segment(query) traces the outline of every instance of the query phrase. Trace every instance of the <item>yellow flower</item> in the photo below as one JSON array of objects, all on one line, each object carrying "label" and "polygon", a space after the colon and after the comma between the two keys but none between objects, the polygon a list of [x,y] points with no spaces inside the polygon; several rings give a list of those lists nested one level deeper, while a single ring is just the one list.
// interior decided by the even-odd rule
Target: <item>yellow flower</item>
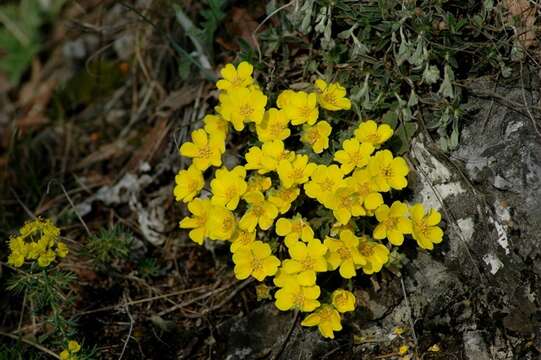
[{"label": "yellow flower", "polygon": [[348,186],[338,188],[328,200],[327,204],[325,206],[332,210],[334,216],[340,224],[345,225],[348,223],[352,216],[362,216],[366,215],[366,212],[362,205],[362,200],[359,194],[350,187]]},{"label": "yellow flower", "polygon": [[321,243],[321,241],[317,239],[312,239],[307,242],[307,244],[300,242],[294,243],[289,246],[288,251],[291,258],[283,261],[282,269],[287,274],[292,275],[296,275],[296,279],[301,286],[310,286],[315,284],[316,276],[316,272],[323,272],[327,271],[327,263],[325,259],[325,255],[327,251],[327,247]]},{"label": "yellow flower", "polygon": [[255,241],[256,233],[255,231],[250,232],[242,229],[238,228],[234,234],[230,248],[231,253],[235,253],[238,249],[244,248],[248,246],[253,242]]},{"label": "yellow flower", "polygon": [[212,204],[224,206],[230,210],[235,210],[241,197],[247,191],[247,184],[244,179],[246,175],[246,170],[241,166],[236,166],[233,170],[221,169],[217,170],[215,178],[210,183],[213,195],[211,199]]},{"label": "yellow flower", "polygon": [[318,97],[318,101],[321,107],[327,110],[333,111],[344,110],[349,110],[351,107],[351,101],[345,97],[346,95],[346,89],[338,83],[327,83],[321,79],[317,79],[314,85],[319,89]]},{"label": "yellow flower", "polygon": [[224,144],[223,139],[214,137],[208,134],[203,129],[199,129],[192,132],[192,142],[185,142],[180,148],[180,154],[183,156],[188,157],[193,159],[193,165],[200,170],[205,171],[208,167],[213,166],[219,167],[222,164],[221,155],[224,151]]},{"label": "yellow flower", "polygon": [[75,353],[79,352],[81,347],[80,346],[78,342],[73,340],[70,340],[68,343],[68,350],[73,353]]},{"label": "yellow flower", "polygon": [[399,351],[398,351],[400,355],[403,355],[409,352],[409,346],[407,345],[402,345],[401,347],[400,345]]},{"label": "yellow flower", "polygon": [[69,250],[66,244],[61,242],[58,242],[56,251],[58,256],[61,258],[63,258],[67,256],[69,252]]},{"label": "yellow flower", "polygon": [[254,81],[252,77],[253,70],[253,66],[247,62],[243,61],[236,68],[231,64],[227,64],[220,72],[223,78],[217,81],[216,85],[218,89],[223,90],[229,91],[236,90],[240,88],[245,88],[251,85]]},{"label": "yellow flower", "polygon": [[290,219],[282,218],[278,219],[276,223],[276,233],[280,236],[285,237],[284,242],[289,247],[300,239],[306,242],[311,241],[314,237],[314,233],[308,222],[298,213],[294,218]]},{"label": "yellow flower", "polygon": [[236,228],[237,222],[235,217],[231,211],[227,209],[222,206],[217,206],[213,205],[211,208],[208,220],[207,221],[208,234],[208,238],[212,240],[230,240]]},{"label": "yellow flower", "polygon": [[269,229],[272,225],[274,220],[278,215],[278,211],[275,205],[266,199],[262,193],[257,191],[250,191],[243,197],[249,205],[245,213],[239,222],[239,227],[245,230],[254,231],[257,225],[263,230]]},{"label": "yellow flower", "polygon": [[19,231],[19,235],[10,237],[9,244],[10,253],[8,257],[8,264],[17,267],[22,266],[26,260],[36,261],[40,267],[47,267],[55,260],[56,256],[63,257],[67,255],[68,251],[66,245],[58,241],[60,234],[60,229],[54,225],[50,219],[45,220],[38,218],[24,224]]},{"label": "yellow flower", "polygon": [[189,232],[189,236],[192,240],[200,245],[202,245],[204,241],[208,234],[208,230],[207,223],[210,213],[212,207],[211,203],[209,199],[203,199],[197,198],[187,204],[188,209],[193,216],[191,217],[185,217],[179,224],[180,228],[184,228],[193,229]]},{"label": "yellow flower", "polygon": [[325,239],[324,243],[329,250],[326,259],[329,265],[329,270],[335,270],[339,267],[339,272],[342,277],[346,279],[350,279],[356,275],[356,265],[362,265],[366,263],[366,260],[358,253],[359,238],[354,235],[352,231],[348,230],[345,230],[340,233],[340,238],[339,240],[328,237]]},{"label": "yellow flower", "polygon": [[409,170],[407,163],[402,157],[393,158],[391,151],[387,150],[380,150],[371,158],[368,164],[368,169],[374,180],[378,186],[379,191],[388,192],[391,188],[394,189],[401,190],[407,186],[407,181],[405,177],[408,174]]},{"label": "yellow flower", "polygon": [[361,123],[354,133],[356,138],[363,143],[368,143],[374,146],[374,148],[378,148],[393,135],[393,129],[387,124],[382,124],[378,126],[376,122],[372,120],[368,120]]},{"label": "yellow flower", "polygon": [[386,246],[382,244],[368,240],[368,237],[362,237],[359,243],[358,249],[360,254],[366,259],[366,263],[361,266],[365,274],[372,274],[381,271],[382,267],[388,262],[390,253]]},{"label": "yellow flower", "polygon": [[341,164],[341,169],[345,175],[346,174],[350,173],[353,169],[357,167],[361,168],[368,164],[371,155],[374,150],[373,145],[366,143],[359,143],[358,139],[353,138],[344,141],[342,145],[343,150],[337,151],[334,156],[334,160],[335,160]]},{"label": "yellow flower", "polygon": [[277,140],[283,140],[289,137],[290,133],[288,126],[289,121],[284,112],[274,108],[272,108],[266,111],[262,122],[256,125],[256,130],[258,137],[258,139],[262,142]]},{"label": "yellow flower", "polygon": [[295,157],[295,153],[290,151],[285,150],[284,143],[280,140],[277,140],[264,143],[261,149],[255,146],[249,149],[245,156],[247,163],[244,167],[248,170],[258,170],[258,174],[264,174],[276,170],[276,169],[280,160],[286,160],[293,161]]},{"label": "yellow flower", "polygon": [[342,289],[338,289],[333,292],[331,296],[332,304],[335,308],[337,310],[341,313],[349,312],[354,311],[355,307],[356,299],[353,293],[349,291]]},{"label": "yellow flower", "polygon": [[402,244],[404,240],[404,234],[410,234],[412,231],[412,225],[411,221],[408,217],[408,209],[407,205],[398,201],[394,201],[390,208],[385,204],[384,204],[377,208],[375,212],[375,216],[379,223],[374,229],[373,234],[374,239],[380,240],[386,238],[394,245],[398,246]]},{"label": "yellow flower", "polygon": [[274,188],[269,191],[268,196],[269,201],[273,203],[278,209],[281,215],[282,214],[286,213],[290,208],[294,200],[298,197],[300,193],[300,189],[295,186],[288,188],[281,186],[277,189]]},{"label": "yellow flower", "polygon": [[229,126],[228,122],[218,115],[207,115],[203,118],[204,126],[204,130],[209,134],[217,139],[220,139],[224,141],[224,143],[229,131]]},{"label": "yellow flower", "polygon": [[327,338],[334,339],[334,331],[338,331],[342,330],[341,320],[340,315],[337,310],[330,305],[324,304],[319,307],[315,312],[309,315],[302,321],[301,325],[309,327],[314,326],[318,326],[318,328],[323,337]]},{"label": "yellow flower", "polygon": [[232,123],[236,131],[243,131],[246,122],[253,122],[257,124],[262,122],[264,115],[267,98],[260,90],[243,88],[240,88],[235,91],[224,93],[219,96],[220,104],[216,107],[216,111],[226,120]]},{"label": "yellow flower", "polygon": [[303,131],[301,137],[301,141],[306,144],[311,146],[312,150],[317,154],[322,152],[329,147],[329,140],[328,138],[331,133],[332,128],[328,122],[324,121],[320,121],[312,126],[306,125],[303,127]]},{"label": "yellow flower", "polygon": [[263,281],[265,277],[275,275],[280,264],[280,260],[271,254],[271,249],[269,245],[260,241],[254,241],[247,247],[240,249],[233,254],[233,261],[235,264],[234,272],[237,279],[242,280],[247,278],[251,275],[259,281]]},{"label": "yellow flower", "polygon": [[248,189],[250,189],[250,191],[258,191],[263,192],[267,190],[272,186],[272,182],[270,178],[256,174],[250,176],[247,183],[248,183]]},{"label": "yellow flower", "polygon": [[303,91],[293,92],[287,93],[286,97],[282,99],[278,105],[282,105],[281,107],[285,112],[292,125],[299,125],[304,123],[308,123],[308,125],[313,125],[317,120],[318,116],[317,97],[315,93],[311,93],[309,94]]},{"label": "yellow flower", "polygon": [[302,312],[310,312],[316,309],[321,304],[318,300],[320,293],[320,289],[318,285],[304,286],[300,285],[296,280],[295,277],[284,274],[280,269],[273,282],[280,288],[275,294],[275,304],[278,309],[282,311],[286,311],[292,309],[296,309]]},{"label": "yellow flower", "polygon": [[322,165],[318,165],[313,173],[312,173],[310,181],[304,184],[304,189],[307,196],[317,199],[322,204],[328,204],[335,191],[346,184],[343,178],[343,174],[336,164],[328,166]]},{"label": "yellow flower", "polygon": [[413,237],[421,248],[431,250],[433,249],[433,244],[441,243],[443,236],[443,232],[441,228],[437,226],[441,220],[441,214],[434,209],[430,209],[428,213],[426,213],[422,204],[416,204],[410,208],[411,217],[413,224],[413,232],[412,230]]},{"label": "yellow flower", "polygon": [[180,170],[175,177],[175,181],[176,185],[174,188],[174,195],[177,201],[182,201],[186,203],[191,201],[194,197],[198,195],[200,191],[203,187],[205,182],[203,176],[202,172],[196,166],[192,164],[188,169],[184,170]]},{"label": "yellow flower", "polygon": [[56,255],[54,251],[50,250],[45,251],[47,252],[42,252],[38,258],[37,261],[39,266],[42,267],[46,267],[52,263],[55,259]]},{"label": "yellow flower", "polygon": [[356,192],[357,192],[362,199],[363,207],[368,211],[372,211],[376,209],[384,203],[383,198],[381,194],[377,192],[378,187],[374,180],[371,176],[367,169],[357,169],[347,181],[348,185]]},{"label": "yellow flower", "polygon": [[59,355],[60,360],[77,360],[77,359],[76,355],[70,354],[71,353],[67,350],[63,350]]},{"label": "yellow flower", "polygon": [[68,347],[59,354],[59,358],[62,360],[77,360],[77,356],[75,354],[79,352],[81,348],[78,342],[76,341],[70,340],[68,343]]},{"label": "yellow flower", "polygon": [[295,91],[287,89],[283,91],[278,95],[276,103],[279,108],[281,109],[285,109],[290,104],[290,100],[293,94],[295,94]]},{"label": "yellow flower", "polygon": [[282,184],[285,188],[289,188],[293,186],[293,185],[302,184],[308,181],[309,178],[317,167],[316,163],[308,163],[309,159],[307,155],[297,155],[293,161],[287,160],[281,160],[278,164],[277,170],[280,180]]}]

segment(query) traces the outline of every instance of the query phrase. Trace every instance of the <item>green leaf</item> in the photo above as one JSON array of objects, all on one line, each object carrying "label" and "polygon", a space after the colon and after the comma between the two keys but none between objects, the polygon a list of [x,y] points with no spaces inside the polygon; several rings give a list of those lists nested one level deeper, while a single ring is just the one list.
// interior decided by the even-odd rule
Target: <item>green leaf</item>
[{"label": "green leaf", "polygon": [[414,122],[406,122],[399,125],[399,126],[395,132],[395,136],[399,139],[399,149],[395,152],[399,155],[406,153],[410,147],[412,138],[415,133],[417,129],[417,124]]}]

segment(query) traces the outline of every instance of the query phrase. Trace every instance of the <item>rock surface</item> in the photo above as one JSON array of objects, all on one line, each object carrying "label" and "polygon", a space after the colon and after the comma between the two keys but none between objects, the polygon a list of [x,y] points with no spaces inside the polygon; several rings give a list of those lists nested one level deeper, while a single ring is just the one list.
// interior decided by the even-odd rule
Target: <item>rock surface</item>
[{"label": "rock surface", "polygon": [[[540,81],[532,77],[527,87],[535,90],[523,90],[519,81],[510,86],[479,79],[469,84],[470,100],[466,107],[468,117],[463,121],[459,148],[451,154],[444,154],[423,135],[414,140],[410,156],[415,172],[411,179],[415,200],[439,209],[443,214],[446,235],[443,243],[430,253],[406,245],[404,249],[410,261],[402,270],[403,280],[389,273],[376,276],[379,288],[366,287],[355,291],[360,305],[355,313],[344,321],[346,327],[333,342],[322,340],[315,331],[295,326],[280,357],[286,359],[344,358],[370,358],[393,353],[400,345],[407,344],[425,359],[466,359],[470,360],[537,359],[541,356],[541,194],[541,137],[533,126],[541,127],[539,90]],[[292,324],[292,313],[281,314],[270,304],[260,308],[231,327],[227,346],[230,359],[252,359],[276,354]],[[438,351],[428,351],[434,344],[438,345]]]}]

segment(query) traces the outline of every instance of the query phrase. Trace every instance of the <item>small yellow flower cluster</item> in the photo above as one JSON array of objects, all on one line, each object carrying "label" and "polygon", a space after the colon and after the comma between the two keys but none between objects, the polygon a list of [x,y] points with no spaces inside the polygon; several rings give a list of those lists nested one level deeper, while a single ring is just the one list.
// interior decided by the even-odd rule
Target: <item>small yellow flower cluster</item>
[{"label": "small yellow flower cluster", "polygon": [[18,236],[13,236],[10,238],[9,245],[11,252],[8,258],[8,264],[16,267],[20,267],[24,264],[25,260],[33,261],[37,260],[37,264],[41,267],[46,267],[54,261],[57,256],[63,258],[68,254],[68,247],[63,243],[58,241],[60,233],[60,229],[55,226],[51,220],[43,220],[39,218],[28,222],[20,229]]},{"label": "small yellow flower cluster", "polygon": [[77,360],[78,358],[76,354],[77,353],[79,352],[81,348],[80,344],[76,341],[72,340],[70,340],[66,349],[65,349],[59,354],[59,358],[62,360]]},{"label": "small yellow flower cluster", "polygon": [[[321,290],[316,283],[318,273],[337,270],[344,279],[352,279],[360,269],[366,274],[378,273],[389,260],[390,247],[403,244],[405,234],[411,234],[421,248],[432,249],[434,244],[442,241],[443,231],[437,226],[441,219],[440,213],[432,209],[427,213],[421,204],[410,206],[398,200],[387,206],[383,198],[391,191],[406,188],[409,168],[404,158],[395,156],[382,146],[394,134],[391,126],[370,120],[362,121],[351,138],[344,140],[340,149],[331,156],[335,163],[325,165],[314,162],[318,155],[329,148],[329,137],[333,129],[328,121],[319,120],[322,114],[351,108],[351,102],[346,97],[346,89],[339,84],[316,80],[313,92],[286,90],[277,95],[276,106],[266,109],[267,99],[252,76],[253,66],[243,61],[237,68],[229,64],[223,68],[217,86],[221,90],[216,113],[203,117],[204,128],[192,131],[192,140],[180,146],[180,155],[193,159],[190,167],[177,173],[174,194],[177,200],[185,202],[191,215],[180,222],[180,227],[190,229],[189,237],[200,245],[206,240],[229,240],[236,278],[245,279],[251,276],[259,281],[274,276],[273,283],[278,289],[274,294],[276,308],[285,311],[294,309],[304,312],[313,312],[302,321],[305,326],[318,326],[323,336],[333,338],[333,331],[341,330],[340,313],[354,310],[355,298],[349,291],[337,290],[331,294],[332,304],[320,304]],[[245,164],[229,169],[221,164],[231,126],[236,132],[247,128],[258,136],[259,144],[249,147],[244,155]],[[328,234],[313,226],[322,222],[305,218],[319,208],[328,212],[335,222]],[[211,196],[198,196],[206,184],[204,174],[211,166],[218,167],[209,183]],[[357,220],[363,221],[363,228],[373,230],[357,235]],[[286,143],[295,150],[286,149]],[[263,239],[277,240],[269,243]]]}]

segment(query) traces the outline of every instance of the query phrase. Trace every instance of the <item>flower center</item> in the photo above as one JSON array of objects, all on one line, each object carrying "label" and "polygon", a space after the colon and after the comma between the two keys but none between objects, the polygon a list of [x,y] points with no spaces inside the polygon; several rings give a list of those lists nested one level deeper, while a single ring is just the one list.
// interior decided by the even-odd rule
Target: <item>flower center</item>
[{"label": "flower center", "polygon": [[323,308],[318,312],[318,316],[319,314],[321,320],[320,322],[328,321],[331,318],[332,314],[332,310],[327,308]]},{"label": "flower center", "polygon": [[304,169],[300,168],[295,168],[291,173],[289,176],[290,179],[297,180],[302,179],[304,175]]},{"label": "flower center", "polygon": [[258,257],[253,257],[251,262],[251,266],[254,272],[256,271],[260,271],[263,267],[263,265],[261,259],[257,258]]},{"label": "flower center", "polygon": [[335,94],[329,93],[331,92],[327,92],[322,95],[324,101],[334,105],[336,105],[337,99],[334,95]]},{"label": "flower center", "polygon": [[269,126],[269,131],[272,137],[277,138],[278,138],[283,129],[283,127],[279,124],[276,123]]},{"label": "flower center", "polygon": [[359,244],[359,252],[366,257],[369,257],[373,255],[374,251],[373,247],[371,246],[366,242]]},{"label": "flower center", "polygon": [[299,113],[300,117],[307,118],[305,119],[309,118],[313,110],[313,108],[309,106],[306,105],[299,108]]},{"label": "flower center", "polygon": [[227,199],[233,199],[237,194],[237,190],[235,186],[232,185],[228,187],[225,194]]},{"label": "flower center", "polygon": [[316,143],[320,138],[320,135],[318,131],[316,130],[312,130],[307,133],[307,137],[308,143],[312,145]]},{"label": "flower center", "polygon": [[226,232],[230,231],[233,227],[234,223],[234,220],[230,218],[227,218],[223,221],[222,226],[222,230]]},{"label": "flower center", "polygon": [[328,178],[325,178],[325,179],[317,184],[320,186],[321,190],[330,191],[332,190],[335,184],[335,183],[332,179]]},{"label": "flower center", "polygon": [[346,295],[342,294],[338,294],[334,299],[334,302],[339,306],[343,306],[347,304],[347,299]]},{"label": "flower center", "polygon": [[294,295],[293,303],[296,308],[302,308],[304,304],[304,295],[301,289],[299,292],[295,294]]},{"label": "flower center", "polygon": [[301,222],[300,221],[292,224],[292,228],[291,233],[296,233],[301,234],[302,232],[303,227]]},{"label": "flower center", "polygon": [[313,270],[315,265],[315,262],[313,258],[309,256],[307,256],[302,260],[301,264],[303,265],[303,269],[306,270]]},{"label": "flower center", "polygon": [[385,221],[385,227],[388,229],[392,229],[396,228],[398,222],[398,218],[389,216]]},{"label": "flower center", "polygon": [[207,145],[207,146],[199,148],[198,155],[199,158],[207,159],[211,157],[212,151],[209,145]]},{"label": "flower center", "polygon": [[393,177],[393,171],[391,167],[389,166],[386,167],[382,169],[382,173],[385,178],[389,178]]},{"label": "flower center", "polygon": [[337,250],[337,252],[338,254],[342,260],[346,260],[350,258],[351,256],[350,250],[344,247],[342,247]]},{"label": "flower center", "polygon": [[242,231],[237,240],[241,245],[247,245],[251,243],[252,242],[252,238],[248,232],[246,232]]},{"label": "flower center", "polygon": [[380,141],[379,137],[377,133],[373,133],[367,136],[366,137],[366,142],[368,142],[374,144],[378,144]]},{"label": "flower center", "polygon": [[244,104],[240,106],[239,112],[241,116],[247,117],[251,115],[254,111],[254,108],[249,104]]},{"label": "flower center", "polygon": [[258,205],[253,205],[251,211],[252,209],[253,214],[257,217],[259,217],[264,214],[264,209],[262,205],[256,204]]}]

